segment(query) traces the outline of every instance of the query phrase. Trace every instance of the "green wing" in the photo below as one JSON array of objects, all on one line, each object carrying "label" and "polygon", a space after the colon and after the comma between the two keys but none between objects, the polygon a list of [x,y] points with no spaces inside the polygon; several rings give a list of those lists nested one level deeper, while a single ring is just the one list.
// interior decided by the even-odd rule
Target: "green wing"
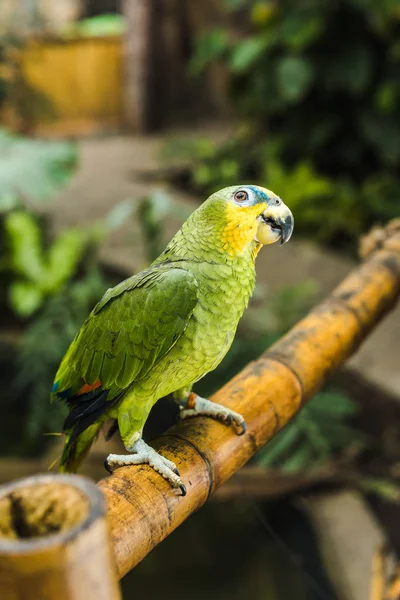
[{"label": "green wing", "polygon": [[108,399],[111,399],[130,386],[133,382],[141,379],[149,372],[153,365],[165,355],[183,334],[196,305],[198,296],[198,285],[195,276],[186,270],[163,265],[151,268],[125,281],[108,291],[94,309],[71,345],[61,364],[55,379],[53,392],[56,396],[66,398],[82,393],[85,388],[99,381],[102,390],[109,390]]}]

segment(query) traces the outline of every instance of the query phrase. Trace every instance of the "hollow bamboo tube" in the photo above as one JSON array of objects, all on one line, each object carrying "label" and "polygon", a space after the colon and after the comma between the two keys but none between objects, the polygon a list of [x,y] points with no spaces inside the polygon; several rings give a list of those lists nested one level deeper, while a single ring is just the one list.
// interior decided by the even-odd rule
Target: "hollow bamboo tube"
[{"label": "hollow bamboo tube", "polygon": [[331,295],[261,357],[249,365],[211,398],[243,414],[249,428],[244,436],[236,436],[232,429],[209,418],[199,417],[185,421],[170,429],[152,444],[163,454],[176,462],[188,490],[187,497],[182,497],[148,466],[124,467],[98,483],[107,500],[110,532],[120,578],[139,562],[160,542],[188,517],[205,503],[210,494],[243,465],[296,414],[304,402],[319,390],[331,373],[351,355],[384,314],[392,308],[400,292],[400,232],[394,231],[380,250],[371,254],[365,263],[353,271]]},{"label": "hollow bamboo tube", "polygon": [[120,596],[106,523],[104,498],[98,488],[90,480],[73,475],[47,475],[32,476],[0,487],[0,600],[118,600]]}]

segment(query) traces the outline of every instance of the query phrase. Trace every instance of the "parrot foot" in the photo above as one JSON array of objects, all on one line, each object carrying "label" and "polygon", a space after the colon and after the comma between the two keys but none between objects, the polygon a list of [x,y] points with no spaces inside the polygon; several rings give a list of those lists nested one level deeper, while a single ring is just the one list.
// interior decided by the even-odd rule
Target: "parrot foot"
[{"label": "parrot foot", "polygon": [[223,406],[201,397],[194,393],[190,393],[185,403],[181,403],[181,409],[179,415],[181,419],[185,419],[200,415],[208,416],[223,422],[228,425],[233,425],[238,435],[242,435],[246,432],[247,428],[245,421],[242,415]]},{"label": "parrot foot", "polygon": [[125,455],[110,454],[105,461],[105,467],[110,473],[119,467],[133,465],[147,464],[160,474],[168,481],[173,488],[180,488],[183,497],[186,495],[186,488],[180,477],[179,471],[174,463],[158,453],[141,439],[139,439],[127,450],[133,454]]}]

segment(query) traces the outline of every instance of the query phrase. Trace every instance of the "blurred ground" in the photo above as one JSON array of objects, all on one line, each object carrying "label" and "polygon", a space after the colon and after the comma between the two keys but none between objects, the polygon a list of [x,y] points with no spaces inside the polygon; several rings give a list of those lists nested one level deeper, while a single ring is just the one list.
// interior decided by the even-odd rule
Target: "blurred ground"
[{"label": "blurred ground", "polygon": [[[144,179],[143,173],[166,169],[160,157],[161,148],[167,139],[178,134],[192,136],[200,132],[180,130],[163,135],[129,137],[123,136],[83,140],[79,142],[80,167],[70,186],[60,194],[51,207],[55,228],[59,230],[70,225],[89,223],[104,216],[114,205],[128,198],[137,199],[158,189],[168,190],[177,206],[192,210],[197,206],[192,197],[174,189],[160,181],[153,183]],[[346,276],[354,265],[352,261],[304,241],[298,240],[295,233],[293,242],[282,247],[270,247],[261,253],[257,264],[258,281],[273,290],[311,279],[318,281],[322,297],[327,294]],[[400,399],[400,371],[398,361],[400,353],[400,306],[371,334],[359,351],[348,363],[348,367],[354,369],[368,380]],[[101,257],[104,262],[128,275],[143,266],[144,259],[139,228],[132,219],[103,247]],[[201,135],[207,134],[218,141],[230,134],[227,126],[211,127],[201,129]],[[166,230],[167,236],[172,236],[179,226],[179,217],[168,216]],[[286,202],[290,205],[290,198],[285,198]]]}]

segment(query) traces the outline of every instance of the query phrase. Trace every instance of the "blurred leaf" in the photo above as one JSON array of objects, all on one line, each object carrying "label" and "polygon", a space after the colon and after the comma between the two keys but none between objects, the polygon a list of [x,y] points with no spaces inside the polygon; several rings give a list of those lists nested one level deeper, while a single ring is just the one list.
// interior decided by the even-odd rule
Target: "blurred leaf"
[{"label": "blurred leaf", "polygon": [[248,4],[248,0],[222,0],[222,4],[224,9],[229,12],[238,10],[244,7]]},{"label": "blurred leaf", "polygon": [[306,94],[312,82],[313,76],[313,69],[312,64],[308,59],[297,57],[286,57],[279,60],[277,66],[277,72],[278,82],[283,98],[290,102],[296,102]]},{"label": "blurred leaf", "polygon": [[272,19],[276,13],[276,5],[272,1],[268,1],[264,0],[255,3],[251,10],[251,20],[255,25],[260,26],[264,26],[270,23]]},{"label": "blurred leaf", "polygon": [[266,468],[271,466],[277,458],[278,460],[282,454],[291,450],[293,446],[301,437],[301,432],[297,426],[290,422],[281,433],[276,436],[269,442],[267,444],[257,459],[257,463],[261,466]]},{"label": "blurred leaf", "polygon": [[269,300],[269,305],[275,316],[278,321],[278,326],[280,330],[285,331],[294,325],[301,318],[307,313],[309,309],[316,301],[319,290],[318,282],[311,280],[306,280],[301,283],[283,287]]},{"label": "blurred leaf", "polygon": [[375,96],[376,105],[382,112],[386,113],[390,113],[394,111],[396,107],[398,92],[395,85],[387,82],[377,89]]},{"label": "blurred leaf", "polygon": [[230,180],[234,181],[238,179],[239,170],[239,166],[237,162],[233,160],[223,160],[220,165],[221,171],[221,175],[224,180]]},{"label": "blurred leaf", "polygon": [[164,219],[168,214],[172,212],[172,204],[168,195],[162,191],[155,191],[150,195],[142,199],[138,207],[137,215],[143,234],[146,252],[149,262],[152,262],[163,250],[166,244],[164,236],[165,231],[164,224]]},{"label": "blurred leaf", "polygon": [[107,214],[104,220],[104,223],[107,229],[112,230],[118,229],[124,225],[127,221],[133,215],[134,211],[134,201],[130,199],[115,204],[112,208]]},{"label": "blurred leaf", "polygon": [[8,291],[10,304],[14,311],[20,316],[24,318],[31,316],[40,306],[43,299],[43,295],[39,287],[33,283],[20,281],[16,281],[11,283]]},{"label": "blurred leaf", "polygon": [[47,298],[41,310],[24,331],[18,357],[18,377],[15,387],[15,394],[23,397],[26,423],[25,432],[21,422],[21,436],[30,440],[42,440],[44,431],[61,431],[65,410],[63,403],[49,403],[49,392],[57,368],[70,343],[89,312],[111,283],[104,280],[98,270],[89,270],[78,282],[73,282],[58,293]]},{"label": "blurred leaf", "polygon": [[87,243],[87,237],[82,231],[74,229],[62,231],[50,248],[48,254],[48,260],[47,271],[41,283],[44,290],[48,293],[55,293],[68,280],[74,275],[82,256]]},{"label": "blurred leaf", "polygon": [[331,459],[334,454],[342,452],[356,443],[365,445],[367,438],[363,433],[348,425],[346,421],[358,411],[358,405],[349,398],[338,392],[324,391],[317,394],[283,430],[256,455],[256,463],[264,467],[281,469],[287,472],[294,472],[310,468],[326,460]]},{"label": "blurred leaf", "polygon": [[[10,271],[18,276],[18,281],[11,283],[9,295],[12,308],[21,316],[28,316],[38,309],[47,295],[56,293],[75,273],[92,236],[85,232],[75,229],[66,230],[62,232],[50,247],[44,251],[42,236],[38,218],[25,211],[14,211],[6,215],[4,219],[4,227],[8,244],[8,252],[6,266]],[[25,277],[25,281],[21,280],[20,276]]]},{"label": "blurred leaf", "polygon": [[367,140],[371,143],[384,159],[386,163],[394,165],[399,163],[400,157],[400,128],[394,128],[392,120],[383,115],[378,115],[369,111],[362,114],[359,121],[362,130]]},{"label": "blurred leaf", "polygon": [[322,15],[311,14],[301,8],[285,12],[280,29],[281,38],[284,43],[290,50],[297,51],[301,51],[317,39],[321,34],[324,28],[324,21]]},{"label": "blurred leaf", "polygon": [[345,415],[352,416],[358,412],[358,405],[356,404],[346,396],[338,392],[320,392],[316,397],[309,402],[308,408],[312,413],[334,419],[341,418]]},{"label": "blurred leaf", "polygon": [[2,195],[0,195],[0,214],[3,214],[20,207],[21,204],[16,195],[12,193],[5,193]]},{"label": "blurred leaf", "polygon": [[18,274],[24,276],[29,280],[37,283],[42,280],[45,272],[45,268],[42,244],[41,233],[35,217],[26,212],[16,211],[5,216],[4,223],[4,227],[10,252],[9,257],[12,269]]},{"label": "blurred leaf", "polygon": [[240,73],[245,71],[251,67],[262,55],[265,49],[275,41],[275,35],[272,31],[268,36],[264,34],[262,35],[250,37],[237,44],[231,54],[230,61],[230,67],[233,73]]},{"label": "blurred leaf", "polygon": [[281,470],[286,473],[295,473],[307,469],[313,461],[314,457],[313,449],[309,445],[307,442],[303,442],[291,456],[284,460],[281,466]]},{"label": "blurred leaf", "polygon": [[351,446],[356,442],[358,443],[367,441],[367,436],[357,429],[346,424],[331,420],[326,422],[324,426],[324,433],[329,444],[332,450],[334,450],[339,447]]},{"label": "blurred leaf", "polygon": [[206,66],[213,60],[220,58],[230,46],[230,37],[227,30],[215,28],[200,37],[196,46],[196,50],[192,56],[190,63],[190,71],[194,76],[202,73]]},{"label": "blurred leaf", "polygon": [[363,479],[360,483],[361,488],[367,493],[371,493],[376,495],[389,502],[393,502],[400,503],[400,487],[398,484],[391,481],[387,479],[369,479]]},{"label": "blurred leaf", "polygon": [[68,24],[61,33],[67,37],[76,37],[74,36],[89,37],[116,36],[121,36],[125,31],[125,20],[122,15],[113,13],[105,13]]},{"label": "blurred leaf", "polygon": [[363,92],[369,83],[373,74],[374,61],[373,56],[368,46],[359,44],[340,48],[332,55],[332,59],[325,71],[325,75],[328,86],[331,90],[338,89],[342,89],[354,94],[359,94]]},{"label": "blurred leaf", "polygon": [[76,164],[76,155],[75,146],[68,142],[54,142],[26,139],[12,134],[0,128],[0,198],[4,196],[19,198],[25,203],[36,203],[50,198],[56,190],[68,180]]},{"label": "blurred leaf", "polygon": [[368,225],[390,219],[398,217],[399,213],[399,208],[400,188],[398,178],[389,174],[370,177],[365,181],[362,190],[362,201],[369,214],[369,218]]}]

